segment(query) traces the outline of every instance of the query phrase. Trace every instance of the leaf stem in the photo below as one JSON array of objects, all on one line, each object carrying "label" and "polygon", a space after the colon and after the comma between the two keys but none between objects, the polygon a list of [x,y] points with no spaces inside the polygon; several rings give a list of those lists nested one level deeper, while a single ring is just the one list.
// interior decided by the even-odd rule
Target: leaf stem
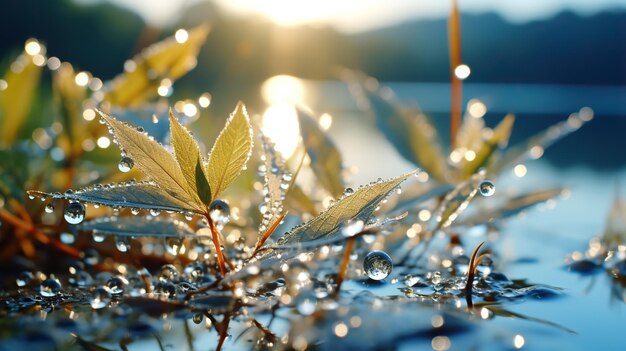
[{"label": "leaf stem", "polygon": [[343,258],[340,267],[339,272],[337,278],[337,287],[336,294],[338,294],[340,290],[342,284],[347,274],[347,270],[351,252],[353,248],[355,240],[354,236],[348,239],[345,249]]},{"label": "leaf stem", "polygon": [[468,266],[468,277],[465,288],[466,299],[468,304],[468,307],[471,308],[473,307],[471,296],[472,296],[472,291],[473,283],[475,276],[476,268],[478,264],[487,254],[483,254],[476,258],[480,249],[486,242],[483,241],[476,247],[471,256]]},{"label": "leaf stem", "polygon": [[277,219],[265,233],[262,238],[258,241],[254,250],[250,257],[250,259],[254,258],[260,249],[269,237],[273,234],[276,229],[280,224],[287,214],[289,212],[286,212],[281,215]]},{"label": "leaf stem", "polygon": [[462,80],[455,75],[455,70],[461,63],[461,39],[459,15],[457,1],[453,0],[448,25],[449,56],[450,62],[451,92],[451,110],[450,143],[450,152],[454,149],[456,141],[456,137],[461,121],[462,87]]},{"label": "leaf stem", "polygon": [[225,256],[222,252],[218,233],[217,229],[210,215],[208,213],[204,215],[208,222],[212,236],[212,240],[214,244],[216,251],[218,262],[219,268],[222,276],[226,276]]}]

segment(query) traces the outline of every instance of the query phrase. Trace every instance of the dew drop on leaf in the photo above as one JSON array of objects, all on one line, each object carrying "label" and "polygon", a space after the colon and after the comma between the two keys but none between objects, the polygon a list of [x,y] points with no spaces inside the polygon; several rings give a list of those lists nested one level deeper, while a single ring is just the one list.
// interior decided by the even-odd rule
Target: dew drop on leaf
[{"label": "dew drop on leaf", "polygon": [[40,286],[40,295],[44,297],[53,297],[58,295],[61,291],[62,287],[60,282],[55,278],[51,277],[43,281],[41,285]]},{"label": "dew drop on leaf", "polygon": [[106,238],[106,236],[100,233],[94,231],[92,234],[92,238],[94,241],[95,242],[99,243],[104,242],[104,241]]},{"label": "dew drop on leaf", "polygon": [[65,220],[70,224],[79,224],[84,220],[85,216],[85,209],[84,205],[78,202],[73,202],[68,205],[65,210],[64,215]]},{"label": "dew drop on leaf", "polygon": [[134,162],[130,157],[124,156],[124,158],[123,156],[118,164],[118,168],[120,171],[125,173],[130,171],[133,167],[134,166]]},{"label": "dew drop on leaf", "polygon": [[225,201],[221,200],[215,200],[210,203],[209,209],[209,213],[213,221],[218,225],[222,226],[230,221],[230,206]]},{"label": "dew drop on leaf", "polygon": [[123,252],[127,252],[129,248],[129,245],[126,239],[122,237],[118,237],[116,241],[116,247],[118,251]]},{"label": "dew drop on leaf", "polygon": [[47,204],[46,203],[44,210],[47,213],[53,213],[55,208],[54,204],[51,202]]},{"label": "dew drop on leaf", "polygon": [[180,238],[172,237],[165,239],[165,247],[168,253],[169,253],[175,256],[179,253],[181,247],[182,241]]},{"label": "dew drop on leaf", "polygon": [[202,323],[203,319],[203,315],[200,313],[198,313],[193,315],[192,319],[195,324],[199,324]]},{"label": "dew drop on leaf", "polygon": [[108,280],[107,284],[107,288],[110,293],[114,296],[118,296],[123,294],[125,289],[128,285],[129,283],[127,279],[121,276],[115,276]]},{"label": "dew drop on leaf", "polygon": [[487,197],[492,196],[495,192],[495,186],[493,182],[489,180],[483,180],[479,185],[479,191],[481,195]]},{"label": "dew drop on leaf", "polygon": [[109,293],[107,289],[101,286],[97,286],[93,291],[92,296],[90,300],[90,304],[93,309],[100,309],[105,307],[109,305],[111,298]]},{"label": "dew drop on leaf", "polygon": [[368,253],[364,259],[363,266],[365,272],[370,279],[377,280],[381,280],[387,277],[391,273],[393,266],[390,256],[386,253],[382,251],[376,250]]}]

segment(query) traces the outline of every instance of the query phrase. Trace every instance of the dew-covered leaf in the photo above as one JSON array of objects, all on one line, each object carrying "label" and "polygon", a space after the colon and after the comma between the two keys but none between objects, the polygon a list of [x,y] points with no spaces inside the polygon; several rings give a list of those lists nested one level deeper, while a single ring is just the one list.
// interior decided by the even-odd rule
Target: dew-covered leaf
[{"label": "dew-covered leaf", "polygon": [[22,69],[8,69],[3,78],[7,85],[6,89],[0,91],[0,144],[11,145],[15,141],[22,126],[25,122],[32,106],[34,106],[33,99],[40,79],[42,68],[34,64],[33,57],[25,53],[22,54],[14,64]]},{"label": "dew-covered leaf", "polygon": [[317,120],[308,112],[301,108],[297,108],[297,112],[299,123],[301,133],[306,150],[311,161],[311,167],[320,183],[333,197],[337,198],[341,196],[345,188],[342,178],[342,174],[343,168],[341,155],[334,143],[326,133],[321,129]]},{"label": "dew-covered leaf", "polygon": [[434,215],[435,222],[434,229],[430,231],[433,234],[439,230],[444,229],[450,226],[467,207],[472,199],[475,197],[478,192],[478,186],[480,181],[484,180],[484,175],[480,173],[474,175],[468,180],[456,186],[455,189],[448,193]]},{"label": "dew-covered leaf", "polygon": [[510,137],[515,118],[511,113],[505,117],[493,131],[490,137],[482,143],[479,149],[477,149],[475,158],[473,160],[466,163],[463,169],[463,178],[465,179],[476,173],[482,167],[486,166],[491,158],[497,150],[506,146]]},{"label": "dew-covered leaf", "polygon": [[169,116],[172,140],[172,144],[175,152],[176,159],[180,167],[181,171],[187,182],[188,187],[195,193],[204,204],[208,205],[211,201],[210,187],[206,178],[204,171],[204,160],[200,152],[199,146],[189,131],[181,125],[171,111]]},{"label": "dew-covered leaf", "polygon": [[[282,156],[270,139],[262,133],[259,133],[262,149],[262,159],[263,163],[260,167],[264,178],[264,200],[261,205],[263,218],[258,231],[263,232],[267,231],[272,223],[279,219],[284,212],[283,202],[291,180],[293,175],[286,169]],[[260,238],[265,237],[262,234]]]},{"label": "dew-covered leaf", "polygon": [[111,89],[105,94],[105,100],[115,106],[124,107],[137,107],[147,100],[157,95],[157,89],[166,78],[169,84],[195,67],[199,50],[204,43],[209,32],[209,27],[205,24],[188,31],[188,39],[181,43],[172,36],[147,48],[132,60],[131,67],[123,74],[115,78],[111,84]]},{"label": "dew-covered leaf", "polygon": [[27,194],[42,198],[62,199],[90,203],[112,207],[137,208],[184,212],[201,212],[189,203],[171,195],[171,194],[152,182],[136,182],[132,183],[105,185],[96,186],[79,190],[73,192],[59,193],[48,193],[30,190]]},{"label": "dew-covered leaf", "polygon": [[127,217],[111,216],[109,217],[103,217],[84,222],[78,227],[80,230],[89,231],[98,234],[121,236],[144,237],[180,237],[193,236],[194,232],[187,223],[175,219],[170,217],[137,216]]},{"label": "dew-covered leaf", "polygon": [[187,207],[191,207],[195,210],[203,210],[203,204],[198,197],[196,192],[189,186],[175,158],[160,144],[128,124],[119,121],[114,118],[107,115],[102,112],[98,111],[107,124],[112,128],[114,137],[117,141],[119,146],[134,162],[134,163],[144,175],[153,181],[160,187],[182,202],[188,203]]},{"label": "dew-covered leaf", "polygon": [[356,92],[364,98],[375,117],[377,126],[400,154],[405,159],[421,167],[439,182],[446,182],[448,169],[441,145],[436,131],[424,113],[415,107],[409,107],[400,103],[390,90],[385,90],[372,80],[364,81],[360,79],[355,79]]},{"label": "dew-covered leaf", "polygon": [[544,190],[518,196],[512,198],[502,205],[490,210],[483,210],[466,219],[462,220],[462,224],[470,226],[482,224],[490,223],[496,220],[500,220],[508,218],[518,214],[529,208],[559,196],[563,193],[564,189],[562,188]]},{"label": "dew-covered leaf", "polygon": [[325,211],[311,220],[291,230],[278,240],[278,244],[281,245],[319,239],[333,235],[349,220],[360,220],[364,222],[368,221],[380,203],[405,180],[416,172],[410,172],[399,177],[384,181],[375,182],[362,187],[355,191],[353,194],[342,197]]},{"label": "dew-covered leaf", "polygon": [[213,200],[217,198],[235,180],[245,166],[250,157],[253,142],[252,139],[252,131],[248,115],[244,104],[240,101],[217,138],[209,156],[207,171]]},{"label": "dew-covered leaf", "polygon": [[570,115],[568,119],[560,122],[542,131],[531,137],[526,141],[509,148],[501,157],[490,162],[488,169],[488,174],[497,174],[514,165],[525,160],[529,157],[534,158],[540,157],[546,148],[562,138],[579,129],[580,127],[593,118],[593,111],[589,108],[583,108],[578,112]]}]

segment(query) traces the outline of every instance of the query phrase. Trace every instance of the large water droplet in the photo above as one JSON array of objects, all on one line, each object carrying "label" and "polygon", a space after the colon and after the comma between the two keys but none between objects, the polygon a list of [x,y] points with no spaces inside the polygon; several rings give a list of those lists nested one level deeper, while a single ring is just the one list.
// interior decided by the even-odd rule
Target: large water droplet
[{"label": "large water droplet", "polygon": [[79,224],[84,220],[85,216],[85,206],[78,202],[74,202],[69,204],[66,208],[64,213],[64,217],[67,222],[71,224]]},{"label": "large water droplet", "polygon": [[385,252],[376,250],[368,253],[364,259],[363,266],[365,272],[370,279],[377,280],[381,280],[387,277],[391,273],[393,266],[390,256]]},{"label": "large water droplet", "polygon": [[217,199],[211,202],[209,209],[209,213],[212,219],[217,225],[222,226],[229,222],[230,218],[230,206],[225,201]]},{"label": "large water droplet", "polygon": [[94,289],[91,297],[90,304],[93,309],[100,309],[105,307],[109,305],[111,298],[109,292],[103,287],[99,286]]},{"label": "large water droplet", "polygon": [[62,287],[60,282],[55,278],[49,278],[42,282],[42,283],[40,287],[40,295],[44,297],[53,297],[58,295],[61,291]]},{"label": "large water droplet", "polygon": [[487,197],[492,196],[495,192],[495,186],[493,182],[489,180],[483,180],[479,185],[479,191],[481,195]]},{"label": "large water droplet", "polygon": [[46,213],[53,213],[55,208],[54,203],[51,202],[46,204],[44,209]]}]

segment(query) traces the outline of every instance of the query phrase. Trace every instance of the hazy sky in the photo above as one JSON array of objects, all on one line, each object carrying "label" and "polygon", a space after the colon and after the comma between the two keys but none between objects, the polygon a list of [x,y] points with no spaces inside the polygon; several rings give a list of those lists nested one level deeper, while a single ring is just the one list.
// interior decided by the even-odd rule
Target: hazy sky
[{"label": "hazy sky", "polygon": [[[328,23],[340,30],[348,32],[357,32],[391,25],[395,23],[414,18],[441,18],[448,14],[451,0],[213,0],[227,9],[240,14],[253,13],[261,14],[280,24],[289,25],[307,23]],[[618,8],[626,9],[626,0],[621,0],[459,0],[461,11],[469,13],[478,13],[490,11],[496,12],[512,22],[521,22],[547,18],[563,10],[572,10],[581,14],[592,14],[602,10]],[[202,0],[107,0],[123,7],[130,8],[142,15],[146,20],[156,25],[172,25],[182,10],[189,5]],[[80,2],[91,2],[100,0],[76,0]]]}]

